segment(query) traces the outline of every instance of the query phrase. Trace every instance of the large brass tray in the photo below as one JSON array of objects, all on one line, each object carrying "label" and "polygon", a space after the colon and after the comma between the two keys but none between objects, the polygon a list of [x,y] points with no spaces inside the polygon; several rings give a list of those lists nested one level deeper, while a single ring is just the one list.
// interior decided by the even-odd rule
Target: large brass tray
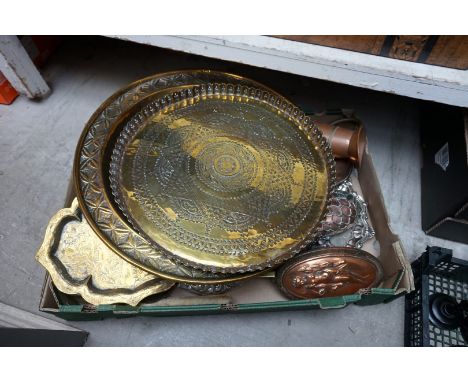
[{"label": "large brass tray", "polygon": [[107,184],[108,178],[106,153],[124,115],[130,111],[133,106],[144,98],[173,87],[207,83],[215,81],[227,81],[268,89],[255,81],[231,74],[207,70],[188,70],[158,74],[133,83],[117,92],[106,100],[91,117],[84,129],[77,146],[74,163],[74,181],[77,197],[83,214],[94,231],[115,253],[131,263],[149,272],[171,280],[195,284],[227,283],[256,276],[259,272],[248,272],[234,275],[216,274],[188,267],[169,258],[160,250],[153,247],[150,243],[131,228],[118,212]]},{"label": "large brass tray", "polygon": [[324,214],[331,186],[332,156],[318,129],[296,108],[283,98],[259,89],[233,84],[209,84],[179,91],[170,96],[142,104],[125,126],[117,140],[112,157],[110,183],[119,206],[137,231],[154,245],[163,248],[169,256],[186,265],[207,271],[238,273],[264,269],[278,264],[297,253],[312,240],[315,227]]},{"label": "large brass tray", "polygon": [[270,90],[257,82],[234,75],[206,70],[182,71],[159,74],[136,82],[116,93],[103,103],[90,119],[83,132],[76,150],[74,166],[74,181],[79,202],[84,215],[95,232],[114,252],[133,264],[149,272],[172,280],[197,284],[230,282],[255,276],[259,272],[248,272],[233,275],[215,274],[188,267],[169,258],[161,251],[155,248],[146,240],[132,229],[114,207],[112,196],[107,186],[108,173],[106,167],[107,163],[106,154],[114,133],[118,132],[118,124],[122,121],[122,116],[129,112],[133,106],[144,98],[153,95],[157,92],[173,87],[191,84],[201,84],[213,81],[228,81]]}]

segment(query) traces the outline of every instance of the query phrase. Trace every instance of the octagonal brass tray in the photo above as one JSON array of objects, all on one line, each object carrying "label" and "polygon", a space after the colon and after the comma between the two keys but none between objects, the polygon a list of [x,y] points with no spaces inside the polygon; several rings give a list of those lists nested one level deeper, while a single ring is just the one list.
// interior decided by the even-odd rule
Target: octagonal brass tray
[{"label": "octagonal brass tray", "polygon": [[74,162],[74,182],[76,194],[83,214],[91,227],[101,240],[118,255],[133,264],[153,274],[176,281],[199,284],[227,283],[256,276],[260,272],[248,272],[233,275],[217,274],[188,267],[169,258],[160,250],[154,247],[133,229],[119,213],[108,186],[108,166],[106,153],[112,146],[113,135],[119,133],[119,124],[132,107],[145,98],[174,87],[190,85],[203,84],[214,81],[227,81],[256,87],[274,92],[257,82],[237,75],[208,70],[186,70],[158,74],[135,82],[120,90],[107,99],[94,113],[86,125],[77,146]]},{"label": "octagonal brass tray", "polygon": [[333,159],[328,145],[317,128],[296,108],[283,98],[259,89],[233,84],[208,84],[190,89],[185,89],[133,108],[134,115],[128,120],[116,141],[110,168],[110,183],[116,200],[124,214],[138,232],[156,247],[162,248],[168,256],[186,265],[206,271],[228,273],[249,272],[274,266],[297,253],[312,240],[315,227],[324,214],[334,175]]}]

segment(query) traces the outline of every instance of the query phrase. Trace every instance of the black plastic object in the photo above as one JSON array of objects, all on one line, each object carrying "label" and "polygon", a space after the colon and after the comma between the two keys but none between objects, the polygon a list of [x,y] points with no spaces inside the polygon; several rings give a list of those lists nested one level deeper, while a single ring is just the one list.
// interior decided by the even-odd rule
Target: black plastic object
[{"label": "black plastic object", "polygon": [[[463,300],[468,300],[468,261],[452,258],[452,250],[438,247],[427,247],[426,251],[412,265],[415,282],[415,290],[405,296],[405,346],[468,346],[467,337],[466,319],[462,319],[455,329],[446,329],[438,325],[434,325],[430,320],[431,297],[439,294],[444,294],[452,298],[450,303],[456,301],[461,311],[467,306]],[[444,314],[452,315],[453,311],[449,308]],[[439,299],[437,303],[440,308],[441,301]],[[465,338],[462,334],[462,328],[464,328]],[[467,313],[459,313],[466,317]],[[434,303],[435,297],[431,298]]]},{"label": "black plastic object", "polygon": [[468,148],[468,114],[463,108],[433,103],[427,103],[422,107],[421,120],[421,142],[423,157],[423,165],[421,169],[421,207],[422,227],[426,234],[433,236],[468,244],[468,160],[467,156]]},{"label": "black plastic object", "polygon": [[461,307],[455,298],[443,293],[435,293],[430,296],[429,303],[429,320],[433,325],[443,329],[453,330],[459,327],[463,318],[463,313]]},{"label": "black plastic object", "polygon": [[460,302],[460,306],[463,312],[467,315],[468,315],[468,300],[463,300]]},{"label": "black plastic object", "polygon": [[468,317],[465,317],[462,321],[460,327],[460,331],[463,338],[466,344],[467,343],[468,345]]}]

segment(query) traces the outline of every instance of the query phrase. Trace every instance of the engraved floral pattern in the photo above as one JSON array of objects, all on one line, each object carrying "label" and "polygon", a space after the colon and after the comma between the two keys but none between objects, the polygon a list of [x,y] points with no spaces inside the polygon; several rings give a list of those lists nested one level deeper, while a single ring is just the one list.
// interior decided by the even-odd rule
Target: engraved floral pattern
[{"label": "engraved floral pattern", "polygon": [[[111,187],[116,200],[125,215],[137,230],[156,246],[160,245],[168,250],[167,255],[189,266],[215,272],[241,272],[264,269],[294,255],[313,238],[313,230],[324,210],[333,176],[333,168],[330,164],[331,155],[317,128],[298,112],[287,103],[277,103],[277,98],[265,91],[228,84],[208,84],[192,89],[185,89],[161,100],[156,100],[146,105],[126,124],[117,140],[111,163]],[[185,248],[176,252],[169,252],[174,243],[177,248]],[[224,97],[235,94],[236,98],[226,101]],[[280,156],[282,166],[277,165]],[[192,261],[197,256],[201,261]]]}]

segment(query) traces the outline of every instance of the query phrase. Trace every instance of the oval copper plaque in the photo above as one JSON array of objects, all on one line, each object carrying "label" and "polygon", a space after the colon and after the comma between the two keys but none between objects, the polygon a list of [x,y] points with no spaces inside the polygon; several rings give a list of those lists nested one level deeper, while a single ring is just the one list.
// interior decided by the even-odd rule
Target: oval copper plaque
[{"label": "oval copper plaque", "polygon": [[366,252],[358,249],[345,247],[336,247],[313,250],[290,260],[281,267],[277,273],[277,281],[281,290],[289,297],[295,299],[306,299],[326,297],[331,297],[354,294],[361,289],[376,287],[381,282],[383,275],[383,269],[378,259]]}]

